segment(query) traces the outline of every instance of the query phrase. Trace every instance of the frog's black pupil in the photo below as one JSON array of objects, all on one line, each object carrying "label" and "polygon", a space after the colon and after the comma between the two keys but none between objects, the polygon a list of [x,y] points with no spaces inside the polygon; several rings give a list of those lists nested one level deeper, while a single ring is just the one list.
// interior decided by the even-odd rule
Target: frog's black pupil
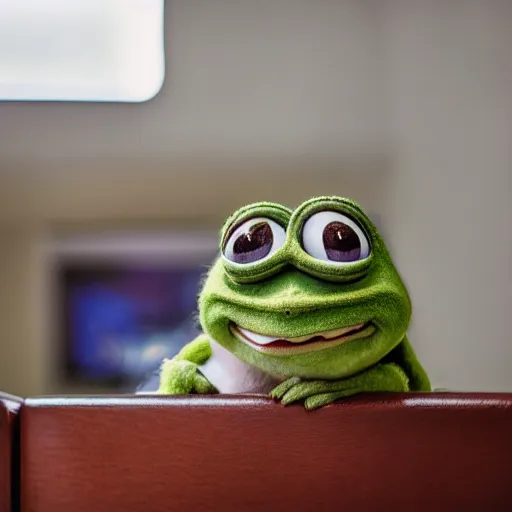
[{"label": "frog's black pupil", "polygon": [[261,259],[268,255],[272,247],[273,241],[273,233],[270,225],[266,222],[259,222],[248,226],[246,231],[238,236],[233,245],[233,261],[237,263],[250,263]]},{"label": "frog's black pupil", "polygon": [[324,229],[323,234],[323,243],[329,260],[343,262],[356,261],[360,258],[361,250],[361,245],[359,237],[351,227],[339,221],[329,223]]}]

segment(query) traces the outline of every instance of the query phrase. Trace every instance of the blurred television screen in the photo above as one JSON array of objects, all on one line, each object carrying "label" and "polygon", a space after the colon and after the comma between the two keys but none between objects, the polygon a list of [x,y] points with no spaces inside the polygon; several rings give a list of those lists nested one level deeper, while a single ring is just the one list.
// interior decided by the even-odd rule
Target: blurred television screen
[{"label": "blurred television screen", "polygon": [[189,243],[189,258],[182,242],[170,241],[170,248],[182,243],[179,257],[170,250],[165,254],[165,245],[160,244],[160,251],[151,250],[151,245],[146,243],[145,252],[134,257],[126,245],[118,244],[115,251],[104,251],[107,246],[112,247],[112,238],[105,244],[97,246],[100,250],[86,255],[76,244],[73,256],[61,254],[57,256],[56,280],[58,296],[54,317],[60,336],[66,380],[84,383],[129,386],[136,384],[157,368],[163,358],[173,356],[199,333],[198,321],[196,317],[197,299],[202,279],[213,256],[210,251],[199,252]]}]

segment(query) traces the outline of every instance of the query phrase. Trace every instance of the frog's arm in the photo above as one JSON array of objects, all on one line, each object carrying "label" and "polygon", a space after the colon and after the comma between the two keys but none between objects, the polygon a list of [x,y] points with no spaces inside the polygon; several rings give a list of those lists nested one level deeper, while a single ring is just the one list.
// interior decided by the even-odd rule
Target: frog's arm
[{"label": "frog's arm", "polygon": [[165,359],[162,364],[160,372],[160,384],[157,393],[160,394],[172,395],[196,393],[203,394],[210,394],[218,392],[211,384],[199,371],[198,367],[206,362],[211,356],[211,345],[206,335],[201,334],[190,343],[184,346],[180,352],[172,359]]},{"label": "frog's arm", "polygon": [[316,380],[304,381],[299,378],[292,378],[285,381],[272,390],[271,396],[279,400],[286,405],[305,398],[305,408],[312,409],[327,405],[341,398],[365,392],[391,392],[430,391],[430,382],[424,370],[417,359],[407,338],[405,336],[402,342],[378,364],[358,374],[348,378],[339,380]]},{"label": "frog's arm", "polygon": [[409,383],[410,391],[427,392],[431,392],[431,384],[426,372],[420,363],[409,342],[407,336],[405,336],[401,343],[392,351],[392,357],[403,369],[409,378]]},{"label": "frog's arm", "polygon": [[313,409],[330,404],[339,399],[365,392],[403,392],[410,391],[409,378],[401,367],[395,363],[379,363],[369,369],[351,377],[339,380],[303,380],[297,377],[293,377],[285,381],[272,390],[271,396],[279,400],[284,406],[305,398],[304,404],[306,409]]},{"label": "frog's arm", "polygon": [[212,355],[212,351],[209,339],[205,334],[200,334],[191,342],[184,346],[181,350],[173,359],[176,360],[184,360],[199,365],[205,364]]}]

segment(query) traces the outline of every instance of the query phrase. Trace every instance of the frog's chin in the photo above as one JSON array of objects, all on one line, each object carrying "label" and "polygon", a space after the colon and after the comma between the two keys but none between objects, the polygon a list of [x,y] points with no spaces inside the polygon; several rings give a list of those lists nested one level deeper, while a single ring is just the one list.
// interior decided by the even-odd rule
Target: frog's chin
[{"label": "frog's chin", "polygon": [[305,353],[322,350],[334,347],[355,339],[365,338],[371,335],[375,332],[376,328],[371,322],[364,323],[336,329],[311,333],[298,337],[289,338],[283,337],[274,337],[268,336],[251,331],[234,324],[230,324],[230,329],[233,335],[241,342],[262,353],[278,356],[285,356]]}]

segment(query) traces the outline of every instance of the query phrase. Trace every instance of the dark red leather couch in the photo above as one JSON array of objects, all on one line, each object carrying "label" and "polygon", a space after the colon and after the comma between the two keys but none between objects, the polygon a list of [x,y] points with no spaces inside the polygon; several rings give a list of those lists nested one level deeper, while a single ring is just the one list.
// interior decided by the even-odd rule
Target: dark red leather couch
[{"label": "dark red leather couch", "polygon": [[7,394],[0,393],[0,512],[10,512],[12,508],[17,508],[19,488],[18,469],[19,446],[18,441],[19,432],[18,425],[18,415],[21,404],[21,399]]},{"label": "dark red leather couch", "polygon": [[284,408],[264,397],[237,396],[52,398],[30,398],[24,402],[21,425],[21,510],[30,512],[191,511],[217,510],[221,511],[426,510],[512,510],[512,394],[432,394],[428,395],[378,395],[354,398],[309,414],[300,406]]}]

